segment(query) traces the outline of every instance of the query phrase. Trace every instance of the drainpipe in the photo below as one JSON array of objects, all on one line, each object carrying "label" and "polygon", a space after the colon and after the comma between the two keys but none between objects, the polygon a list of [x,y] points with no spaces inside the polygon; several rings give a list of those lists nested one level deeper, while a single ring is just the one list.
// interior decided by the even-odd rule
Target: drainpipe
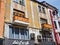
[{"label": "drainpipe", "polygon": [[52,15],[52,12],[50,10],[50,15],[52,24],[53,32],[54,30],[54,35],[56,43],[56,45],[58,45],[57,35],[56,37],[57,33],[55,31],[54,23]]}]

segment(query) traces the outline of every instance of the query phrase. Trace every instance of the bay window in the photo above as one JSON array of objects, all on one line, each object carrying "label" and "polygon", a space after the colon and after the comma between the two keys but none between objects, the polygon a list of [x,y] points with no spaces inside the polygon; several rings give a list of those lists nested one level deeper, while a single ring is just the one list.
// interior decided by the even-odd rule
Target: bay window
[{"label": "bay window", "polygon": [[20,28],[13,27],[9,27],[9,38],[14,39],[22,39],[26,40],[29,39],[29,33],[28,29]]}]

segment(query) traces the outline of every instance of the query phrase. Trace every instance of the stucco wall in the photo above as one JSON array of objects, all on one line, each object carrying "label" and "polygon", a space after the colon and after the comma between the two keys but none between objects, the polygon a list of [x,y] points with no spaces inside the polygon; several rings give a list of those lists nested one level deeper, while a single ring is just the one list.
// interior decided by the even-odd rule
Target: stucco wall
[{"label": "stucco wall", "polygon": [[4,13],[5,9],[5,4],[4,6],[5,2],[4,0],[0,0],[0,10],[1,8],[0,12],[1,10],[0,15],[0,38],[3,38],[3,34],[4,26],[4,17],[5,11]]}]

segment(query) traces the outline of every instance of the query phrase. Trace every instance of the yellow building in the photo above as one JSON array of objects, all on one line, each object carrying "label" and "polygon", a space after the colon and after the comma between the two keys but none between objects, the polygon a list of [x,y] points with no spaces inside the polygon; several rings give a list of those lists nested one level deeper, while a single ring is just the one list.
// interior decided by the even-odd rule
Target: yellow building
[{"label": "yellow building", "polygon": [[[31,45],[33,42],[37,43],[40,41],[42,40],[40,39],[44,39],[46,40],[44,41],[49,40],[51,41],[52,39],[51,34],[52,36],[52,32],[51,28],[52,30],[50,15],[49,17],[48,8],[46,6],[39,2],[35,0],[5,0],[5,8],[4,21],[4,25],[5,23],[4,28],[4,39],[7,39],[5,41],[5,45],[10,44],[8,45],[12,44],[11,45],[16,43],[19,44],[18,42],[22,43],[21,42],[22,40],[23,43],[21,44],[25,43],[23,44],[27,44],[27,41],[29,45],[29,43],[29,41],[32,40],[34,41],[30,43]],[[10,42],[12,43],[9,43]]]},{"label": "yellow building", "polygon": [[[50,8],[46,7],[46,5],[44,5],[41,3],[37,1],[32,1],[33,9],[32,10],[35,10],[35,11],[32,12],[34,13],[34,17],[35,17],[34,22],[36,20],[36,18],[38,18],[38,20],[36,22],[39,22],[39,23],[37,23],[39,26],[37,26],[35,25],[36,27],[39,27],[40,30],[39,30],[41,35],[40,35],[42,39],[46,39],[46,40],[52,39],[53,37],[52,37],[52,34],[53,32],[52,32],[52,26],[51,26],[52,24],[51,24],[51,18],[50,18],[50,14],[49,13],[48,10]],[[35,13],[37,14],[35,15]],[[38,15],[36,16],[36,15]],[[34,23],[34,24],[36,24]],[[33,4],[34,4],[34,5]],[[35,7],[34,6],[35,6]],[[37,10],[36,10],[37,9]],[[36,17],[35,16],[36,16]],[[38,16],[38,17],[37,17]],[[37,34],[38,35],[38,34]],[[51,35],[51,36],[50,35]]]}]

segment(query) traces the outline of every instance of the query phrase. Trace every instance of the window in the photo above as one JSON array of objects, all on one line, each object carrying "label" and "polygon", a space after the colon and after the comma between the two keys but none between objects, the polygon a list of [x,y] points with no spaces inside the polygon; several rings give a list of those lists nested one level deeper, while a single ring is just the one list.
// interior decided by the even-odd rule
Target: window
[{"label": "window", "polygon": [[60,29],[60,22],[58,22],[59,26]]},{"label": "window", "polygon": [[52,12],[54,17],[55,14],[55,11]]},{"label": "window", "polygon": [[22,29],[20,30],[21,38],[22,39],[24,39],[24,29]]},{"label": "window", "polygon": [[24,0],[20,0],[20,5],[23,5],[24,7]]},{"label": "window", "polygon": [[14,38],[14,31],[13,27],[9,27],[9,36],[10,38]]},{"label": "window", "polygon": [[9,38],[16,39],[22,39],[26,40],[29,39],[29,33],[28,29],[22,29],[14,27],[11,27],[10,25],[9,30]]},{"label": "window", "polygon": [[38,6],[39,10],[40,13],[41,11],[41,6]]},{"label": "window", "polygon": [[27,39],[30,38],[26,35],[28,35],[28,30],[26,29],[20,29],[21,39]]},{"label": "window", "polygon": [[18,0],[14,0],[14,2],[18,3]]},{"label": "window", "polygon": [[59,35],[60,37],[60,32]]},{"label": "window", "polygon": [[15,39],[19,39],[19,28],[14,28],[15,38]]},{"label": "window", "polygon": [[42,6],[42,11],[45,15],[46,13],[45,12],[45,8],[43,7]]},{"label": "window", "polygon": [[14,16],[16,12],[13,12],[13,14]]},{"label": "window", "polygon": [[53,16],[58,14],[59,13],[55,10],[51,13],[53,13]]},{"label": "window", "polygon": [[57,29],[56,21],[54,21],[55,28]]},{"label": "window", "polygon": [[42,24],[47,23],[47,20],[42,18],[40,18],[41,25]]},{"label": "window", "polygon": [[19,12],[14,10],[13,13],[13,15],[19,15]]},{"label": "window", "polygon": [[25,13],[21,11],[17,10],[14,9],[13,11],[13,15],[17,15],[17,16],[25,18]]}]

